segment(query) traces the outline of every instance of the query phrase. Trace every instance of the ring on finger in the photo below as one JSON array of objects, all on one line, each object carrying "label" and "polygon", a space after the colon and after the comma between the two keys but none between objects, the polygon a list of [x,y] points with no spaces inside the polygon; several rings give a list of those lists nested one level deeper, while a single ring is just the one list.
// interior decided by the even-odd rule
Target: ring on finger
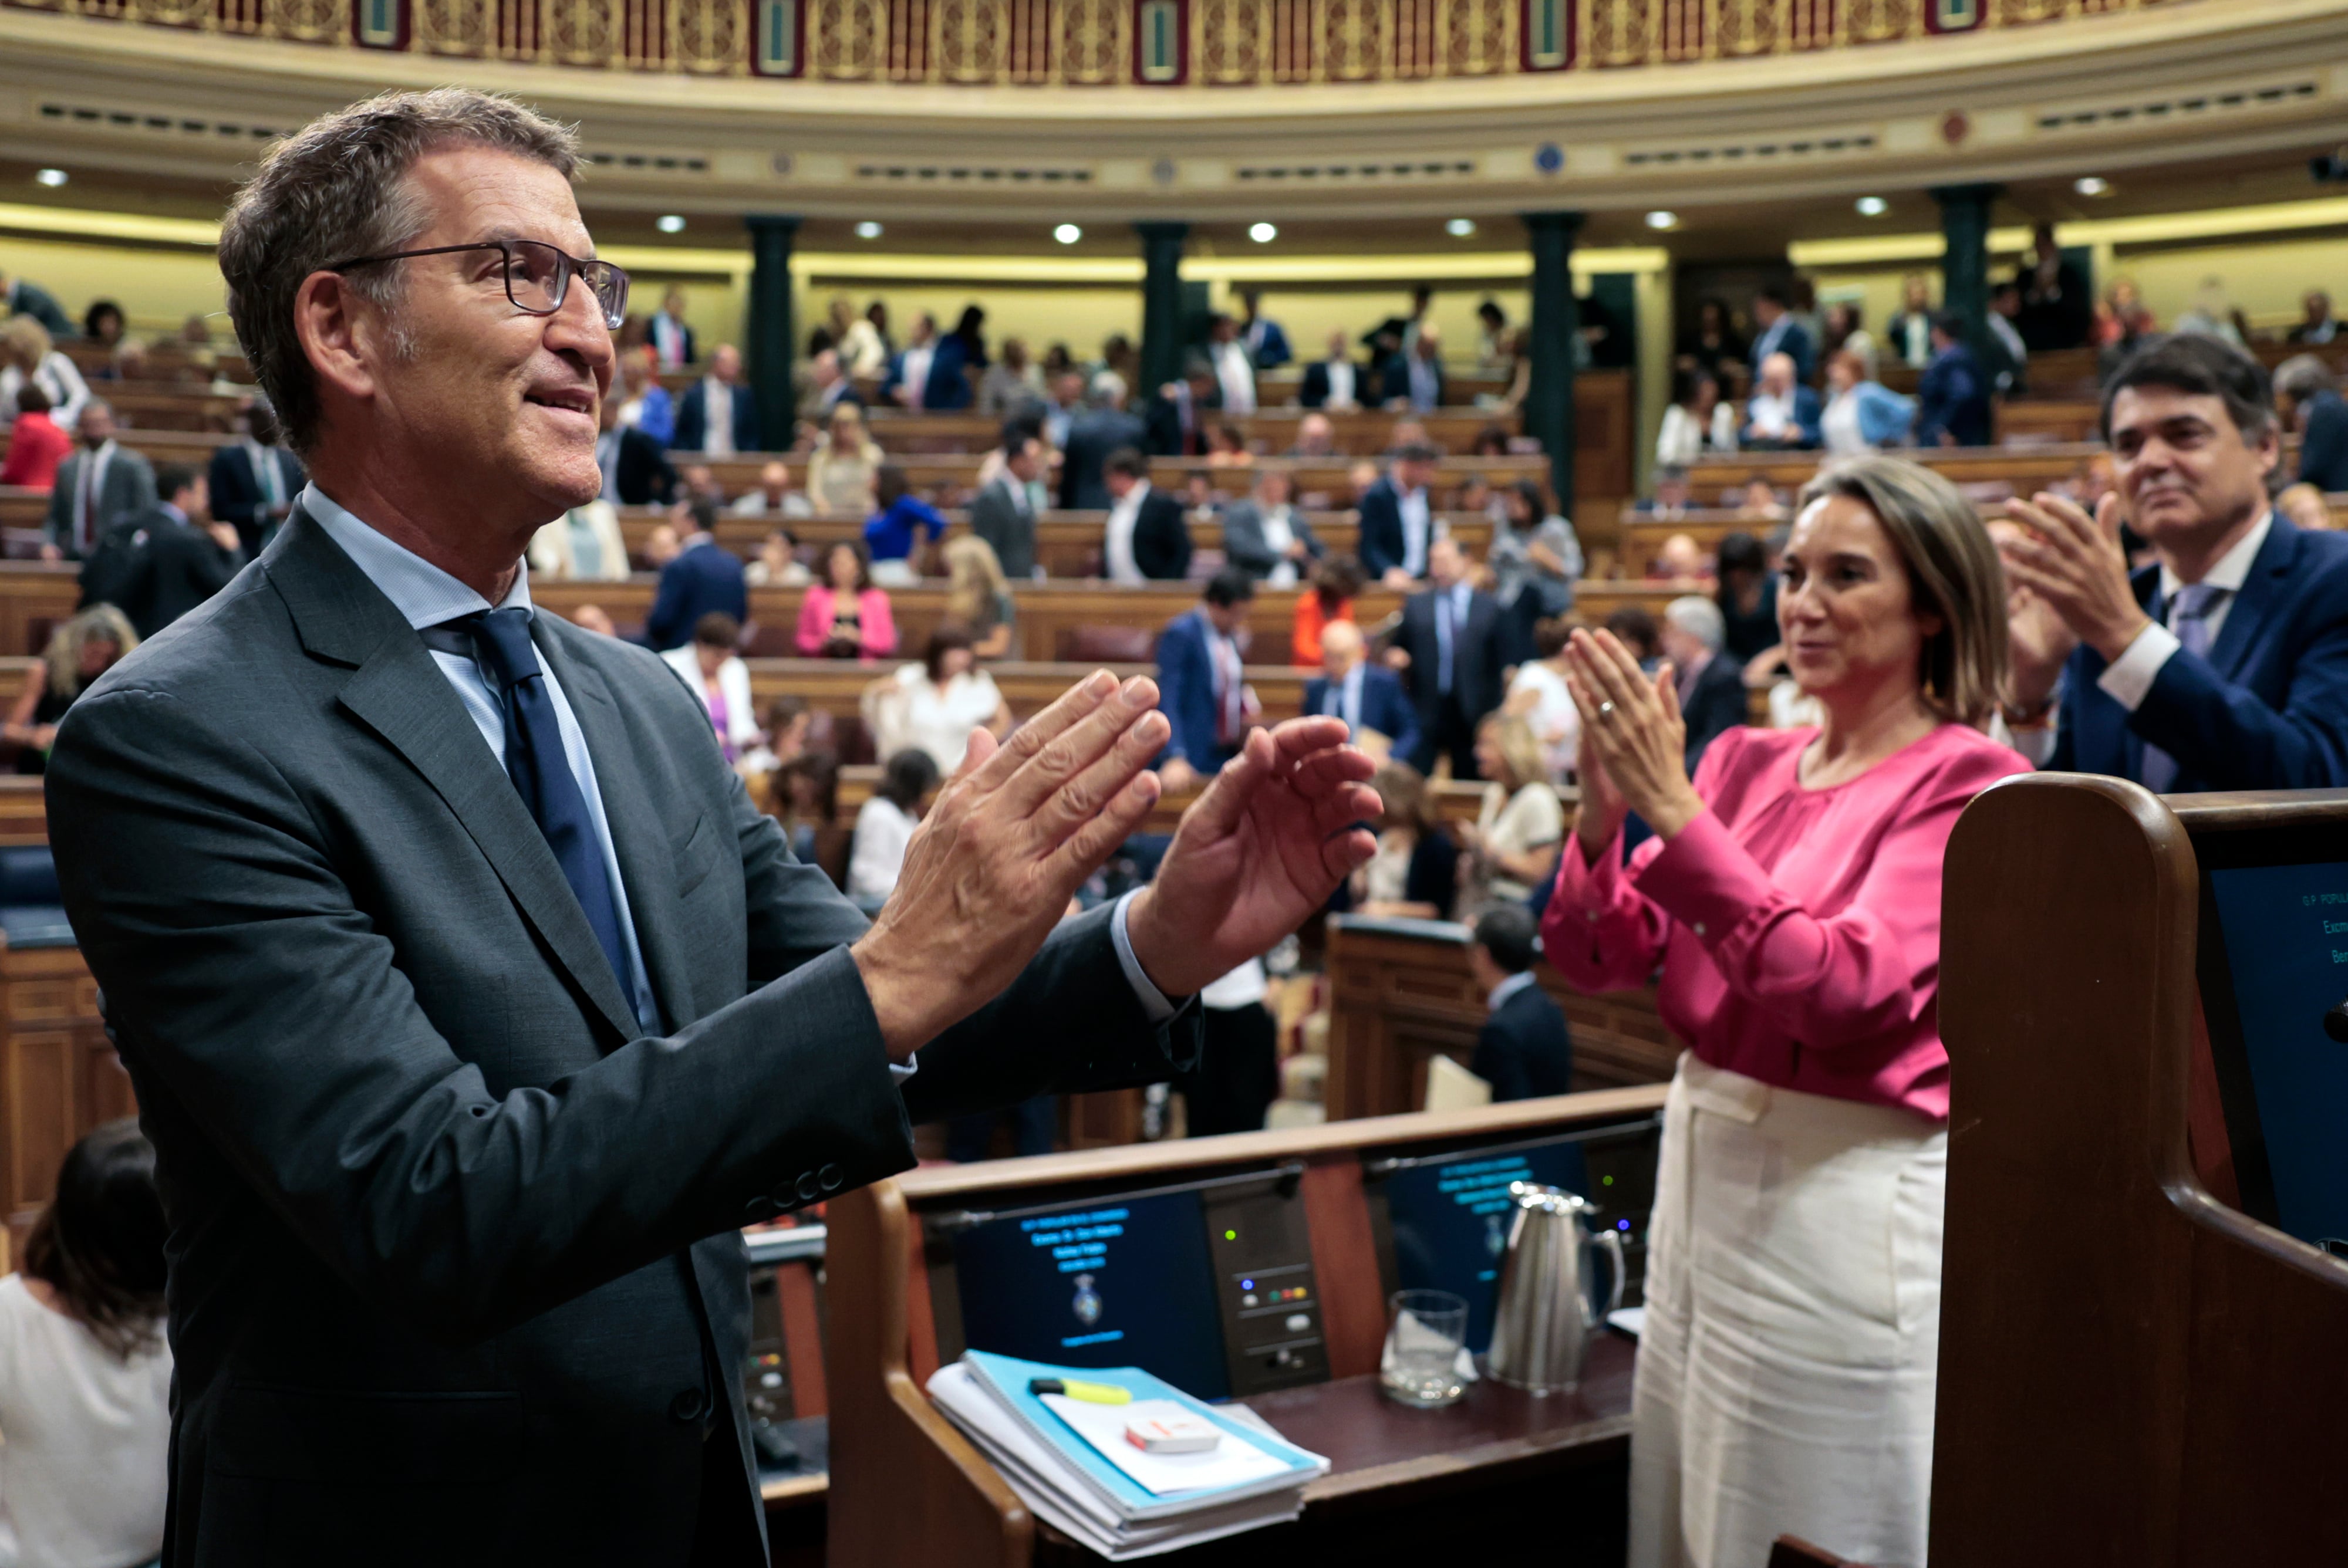
[{"label": "ring on finger", "polygon": [[1600,702],[1597,712],[1601,719],[1611,722],[1616,712],[1616,703],[1610,699]]}]

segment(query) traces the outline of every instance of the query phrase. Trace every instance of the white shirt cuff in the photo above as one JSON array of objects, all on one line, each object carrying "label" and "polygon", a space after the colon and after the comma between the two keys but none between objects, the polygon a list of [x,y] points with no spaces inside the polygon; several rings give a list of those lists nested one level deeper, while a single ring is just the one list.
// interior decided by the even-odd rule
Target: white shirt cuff
[{"label": "white shirt cuff", "polygon": [[2058,733],[2056,725],[2051,723],[2044,726],[2017,731],[2000,725],[2005,732],[2004,742],[2037,768],[2044,769],[2054,753]]},{"label": "white shirt cuff", "polygon": [[918,1071],[918,1052],[914,1052],[904,1063],[890,1063],[889,1068],[893,1084],[902,1084]]},{"label": "white shirt cuff", "polygon": [[1128,981],[1151,1023],[1161,1023],[1173,1017],[1179,1009],[1149,979],[1134,953],[1128,927],[1129,905],[1139,893],[1138,889],[1123,896],[1115,906],[1112,919],[1112,936],[1118,960]]},{"label": "white shirt cuff", "polygon": [[2182,646],[2176,635],[2157,622],[2150,622],[2097,679],[2098,687],[2130,712],[2137,711],[2148,694],[2162,667]]}]

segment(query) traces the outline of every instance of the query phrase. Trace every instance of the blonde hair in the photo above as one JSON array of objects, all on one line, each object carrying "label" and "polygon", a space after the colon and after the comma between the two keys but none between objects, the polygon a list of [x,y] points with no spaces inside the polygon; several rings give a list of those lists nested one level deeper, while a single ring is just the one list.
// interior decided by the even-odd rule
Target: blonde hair
[{"label": "blonde hair", "polygon": [[992,618],[997,598],[1008,592],[1008,581],[995,552],[986,539],[966,533],[951,538],[942,548],[949,579],[945,617],[968,627]]},{"label": "blonde hair", "polygon": [[77,696],[84,688],[79,661],[85,645],[91,641],[110,641],[118,648],[118,657],[128,655],[140,642],[137,632],[123,612],[110,604],[99,603],[67,619],[55,629],[42,654],[46,665],[48,688],[52,695],[69,699]]},{"label": "blonde hair", "polygon": [[2006,687],[2009,656],[2004,582],[1997,550],[1975,508],[1941,474],[1904,459],[1874,455],[1820,472],[1801,492],[1800,508],[1825,497],[1843,497],[1869,508],[1908,570],[1913,615],[1939,617],[1941,629],[1926,638],[1919,655],[1918,677],[1924,702],[1941,718],[1979,728],[1986,724]]},{"label": "blonde hair", "polygon": [[1486,717],[1478,733],[1490,732],[1500,753],[1504,770],[1509,776],[1501,781],[1511,794],[1529,784],[1548,782],[1548,774],[1544,755],[1529,723],[1521,716],[1497,714]]},{"label": "blonde hair", "polygon": [[0,346],[5,350],[0,358],[17,364],[28,375],[36,371],[55,347],[50,333],[37,319],[28,314],[17,314],[0,323]]}]

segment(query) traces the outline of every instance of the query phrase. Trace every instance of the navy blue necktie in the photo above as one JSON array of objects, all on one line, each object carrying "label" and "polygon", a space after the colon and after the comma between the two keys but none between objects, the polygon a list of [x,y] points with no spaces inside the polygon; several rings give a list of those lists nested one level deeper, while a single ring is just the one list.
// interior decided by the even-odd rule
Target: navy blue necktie
[{"label": "navy blue necktie", "polygon": [[588,805],[565,753],[553,701],[530,633],[530,611],[520,607],[477,612],[441,624],[470,637],[479,661],[499,694],[504,715],[504,753],[507,771],[546,839],[617,978],[623,997],[633,998],[615,899]]}]

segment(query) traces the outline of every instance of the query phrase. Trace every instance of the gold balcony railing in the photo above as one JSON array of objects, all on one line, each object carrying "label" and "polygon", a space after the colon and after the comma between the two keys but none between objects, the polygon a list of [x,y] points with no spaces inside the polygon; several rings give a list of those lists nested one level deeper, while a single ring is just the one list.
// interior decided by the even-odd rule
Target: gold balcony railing
[{"label": "gold balcony railing", "polygon": [[2064,21],[2189,0],[0,0],[0,6],[211,33],[566,67],[986,87],[1272,87],[1299,84],[1380,83],[1639,67],[1821,50]]}]

